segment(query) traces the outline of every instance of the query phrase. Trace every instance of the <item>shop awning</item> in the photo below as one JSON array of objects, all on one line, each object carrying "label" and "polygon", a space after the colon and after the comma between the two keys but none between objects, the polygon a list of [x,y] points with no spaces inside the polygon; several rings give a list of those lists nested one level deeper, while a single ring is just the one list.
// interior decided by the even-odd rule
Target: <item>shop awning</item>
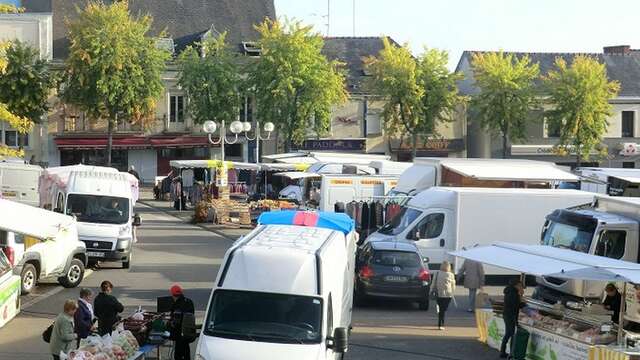
[{"label": "shop awning", "polygon": [[311,164],[307,163],[261,163],[260,166],[262,171],[304,171],[309,168]]},{"label": "shop awning", "polygon": [[490,246],[476,247],[469,249],[449,253],[454,256],[472,260],[506,269],[537,276],[555,277],[569,279],[604,281],[622,281],[640,284],[640,264],[587,254],[576,251],[540,245],[528,245],[504,243],[498,243]]},{"label": "shop awning", "polygon": [[257,170],[261,169],[260,168],[259,164],[239,162],[230,161],[210,160],[170,160],[170,166],[176,168],[180,169],[189,168],[219,168],[225,165],[229,169]]},{"label": "shop awning", "polygon": [[610,177],[612,177],[631,183],[636,184],[640,184],[640,176],[636,177],[637,176],[620,176],[614,175]]},{"label": "shop awning", "polygon": [[36,207],[23,204],[8,200],[0,199],[0,213],[5,214],[10,214],[10,216],[0,216],[0,229],[30,236],[40,239],[47,239],[56,237],[59,232],[73,225],[75,221],[72,217]]},{"label": "shop awning", "polygon": [[448,162],[441,164],[445,167],[461,175],[480,180],[517,181],[527,181],[531,182],[540,181],[578,181],[579,177],[551,163],[544,163],[522,160],[515,161],[506,161],[499,163],[494,161],[478,162]]},{"label": "shop awning", "polygon": [[280,176],[288,178],[294,180],[305,178],[316,177],[321,177],[321,174],[316,173],[302,172],[283,172],[281,173],[277,173],[273,175],[276,176]]},{"label": "shop awning", "polygon": [[[155,137],[133,136],[113,137],[112,147],[116,149],[165,148],[182,147],[180,148],[191,147],[207,147],[214,146],[209,143],[207,136],[165,136]],[[96,137],[92,136],[90,137],[56,137],[54,141],[58,149],[102,149],[106,148],[108,140],[105,136]]]}]

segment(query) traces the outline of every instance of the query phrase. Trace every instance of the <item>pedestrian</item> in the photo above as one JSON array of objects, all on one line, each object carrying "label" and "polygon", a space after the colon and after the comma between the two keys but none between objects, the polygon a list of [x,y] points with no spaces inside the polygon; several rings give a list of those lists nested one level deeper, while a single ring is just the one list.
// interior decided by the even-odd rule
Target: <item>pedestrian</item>
[{"label": "pedestrian", "polygon": [[612,317],[612,321],[617,324],[619,321],[621,302],[622,297],[615,284],[610,283],[605,286],[606,297],[604,301],[603,300],[603,305],[605,309],[613,311]]},{"label": "pedestrian", "polygon": [[[174,360],[191,360],[189,344],[195,340],[195,310],[192,300],[184,296],[182,288],[177,284],[170,287],[170,293],[173,299],[173,303],[171,307],[170,321],[169,322],[170,338],[175,341]],[[194,327],[187,331],[184,330],[189,327]]]},{"label": "pedestrian", "polygon": [[518,317],[519,311],[524,305],[522,297],[524,293],[523,285],[520,279],[516,278],[511,280],[509,285],[503,290],[504,296],[503,318],[505,325],[505,332],[500,349],[500,358],[507,358],[506,348],[508,341],[511,349],[510,353],[513,353],[514,344],[513,340],[518,323]]},{"label": "pedestrian", "polygon": [[458,282],[462,282],[463,286],[468,290],[468,312],[474,312],[476,305],[476,297],[477,291],[483,287],[485,283],[485,276],[482,264],[476,261],[466,259],[463,264],[458,274]]},{"label": "pedestrian", "polygon": [[78,308],[75,314],[74,319],[75,331],[78,336],[78,344],[80,340],[88,337],[94,328],[94,315],[92,302],[93,298],[93,292],[87,288],[81,288],[78,301]]},{"label": "pedestrian", "polygon": [[73,345],[78,336],[74,331],[74,326],[73,319],[78,306],[76,302],[70,299],[65,301],[62,313],[57,316],[54,324],[49,345],[52,356],[54,360],[60,360],[59,356],[61,352],[66,354],[73,349]]},{"label": "pedestrian", "polygon": [[94,313],[98,320],[98,332],[100,336],[112,333],[114,325],[118,322],[119,318],[118,314],[124,311],[123,305],[112,295],[113,285],[110,281],[103,281],[101,284],[101,292],[96,297],[94,301]]},{"label": "pedestrian", "polygon": [[135,169],[134,165],[131,165],[129,168],[129,169],[128,173],[132,175],[139,181],[140,179],[138,172]]},{"label": "pedestrian", "polygon": [[436,278],[437,305],[438,321],[438,330],[444,330],[445,318],[445,314],[452,299],[453,298],[456,285],[455,277],[451,270],[451,266],[449,262],[445,261],[440,265],[440,271],[437,273]]}]

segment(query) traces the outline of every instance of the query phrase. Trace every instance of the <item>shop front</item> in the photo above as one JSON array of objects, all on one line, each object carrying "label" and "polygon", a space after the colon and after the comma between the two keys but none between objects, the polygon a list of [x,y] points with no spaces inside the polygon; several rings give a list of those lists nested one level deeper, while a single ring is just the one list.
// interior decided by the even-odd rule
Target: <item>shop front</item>
[{"label": "shop front", "polygon": [[[428,139],[418,144],[416,153],[416,157],[465,157],[465,143],[463,139]],[[398,161],[402,161],[409,162],[413,161],[413,153],[412,144],[408,141],[402,142],[394,141],[391,146],[392,151],[396,156]]]}]

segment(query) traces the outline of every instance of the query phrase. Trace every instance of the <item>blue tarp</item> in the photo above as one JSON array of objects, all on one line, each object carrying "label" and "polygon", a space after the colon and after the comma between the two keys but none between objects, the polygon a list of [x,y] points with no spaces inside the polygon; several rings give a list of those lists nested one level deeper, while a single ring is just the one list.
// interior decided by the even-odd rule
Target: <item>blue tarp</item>
[{"label": "blue tarp", "polygon": [[355,230],[355,226],[354,221],[347,215],[343,213],[321,212],[289,211],[277,211],[275,212],[266,212],[260,215],[258,219],[258,224],[263,225],[292,225],[316,227],[340,231],[347,234]]}]

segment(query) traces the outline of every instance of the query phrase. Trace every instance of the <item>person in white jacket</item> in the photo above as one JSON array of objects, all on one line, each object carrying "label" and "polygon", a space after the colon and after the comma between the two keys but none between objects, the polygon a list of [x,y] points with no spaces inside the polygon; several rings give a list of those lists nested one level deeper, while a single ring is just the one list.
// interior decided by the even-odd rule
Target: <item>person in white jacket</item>
[{"label": "person in white jacket", "polygon": [[455,277],[451,270],[451,266],[449,262],[445,261],[441,264],[440,270],[436,275],[436,282],[437,301],[438,323],[438,329],[444,330],[445,314],[452,299],[453,298],[456,285]]}]

